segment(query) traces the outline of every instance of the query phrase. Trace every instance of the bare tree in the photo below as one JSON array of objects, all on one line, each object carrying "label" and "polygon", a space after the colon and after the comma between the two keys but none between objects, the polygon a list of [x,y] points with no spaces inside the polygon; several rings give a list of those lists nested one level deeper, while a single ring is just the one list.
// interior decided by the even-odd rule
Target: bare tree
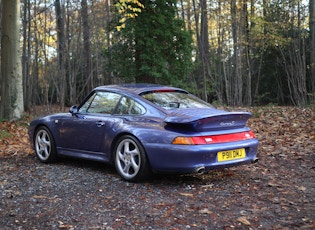
[{"label": "bare tree", "polygon": [[[309,0],[309,15],[303,7],[299,12],[298,4],[306,5],[304,1],[296,0],[288,1],[280,1],[264,0],[260,2],[252,0],[180,0],[177,5],[179,12],[177,16],[186,20],[186,29],[194,32],[195,49],[193,53],[195,62],[194,71],[190,76],[182,76],[194,84],[182,85],[207,100],[209,96],[214,96],[216,100],[232,105],[252,104],[253,102],[300,104],[301,93],[305,95],[314,95],[315,83],[315,41],[315,19],[314,0]],[[30,101],[34,104],[57,103],[63,106],[67,102],[73,104],[82,99],[90,89],[99,84],[121,82],[122,78],[114,77],[116,65],[112,45],[123,41],[115,29],[116,12],[111,0],[81,0],[77,1],[65,0],[44,1],[40,0],[23,0],[24,5],[22,17],[23,27],[23,81],[25,104],[25,109],[29,108]],[[304,38],[299,40],[295,37],[285,35],[294,33],[290,30],[290,15],[295,16],[294,31],[300,30]],[[309,92],[305,92],[304,85],[305,74],[308,74],[306,87]],[[309,22],[310,34],[305,31]],[[277,63],[276,58],[282,61]],[[286,101],[289,97],[290,102]]]},{"label": "bare tree", "polygon": [[289,41],[287,45],[285,51],[280,45],[279,47],[282,57],[281,63],[283,63],[284,68],[286,72],[287,86],[289,90],[291,103],[298,106],[307,106],[307,94],[306,79],[305,40],[303,33],[302,35],[301,20],[301,6],[298,0],[297,2],[292,2],[289,6],[291,11],[289,29],[291,33],[287,35]]},{"label": "bare tree", "polygon": [[[195,30],[197,41],[197,55],[196,55],[199,65],[197,72],[196,83],[198,89],[203,89],[201,94],[204,100],[207,100],[208,95],[207,94],[207,86],[208,86],[207,82],[211,81],[210,58],[209,35],[208,17],[208,13],[207,0],[200,0],[198,5],[195,0],[193,0],[193,4],[195,23]],[[200,24],[199,22],[200,19]]]}]

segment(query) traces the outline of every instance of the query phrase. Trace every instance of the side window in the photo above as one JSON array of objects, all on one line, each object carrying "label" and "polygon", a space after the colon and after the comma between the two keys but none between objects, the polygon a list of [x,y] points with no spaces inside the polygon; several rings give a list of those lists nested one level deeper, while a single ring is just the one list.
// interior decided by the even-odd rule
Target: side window
[{"label": "side window", "polygon": [[96,95],[96,93],[94,93],[83,105],[79,108],[79,112],[83,113],[87,113],[87,111],[91,103],[94,99]]},{"label": "side window", "polygon": [[136,115],[140,115],[145,113],[145,108],[141,105],[132,99],[127,97],[123,97],[120,101],[118,105],[116,110],[116,114],[127,115],[125,114]]},{"label": "side window", "polygon": [[107,92],[97,92],[89,98],[81,107],[79,111],[85,113],[94,113],[111,114],[113,113],[116,106],[118,102],[121,97],[121,95],[115,93]]}]

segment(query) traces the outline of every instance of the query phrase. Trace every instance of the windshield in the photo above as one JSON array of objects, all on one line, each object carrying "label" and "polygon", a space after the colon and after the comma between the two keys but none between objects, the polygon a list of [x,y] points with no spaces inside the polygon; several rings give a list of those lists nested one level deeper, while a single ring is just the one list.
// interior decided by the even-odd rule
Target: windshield
[{"label": "windshield", "polygon": [[155,91],[151,92],[148,92],[140,95],[142,96],[142,97],[159,106],[165,109],[187,108],[212,108],[212,105],[198,98],[191,94],[185,93],[187,92],[177,91],[159,91],[153,92]]}]

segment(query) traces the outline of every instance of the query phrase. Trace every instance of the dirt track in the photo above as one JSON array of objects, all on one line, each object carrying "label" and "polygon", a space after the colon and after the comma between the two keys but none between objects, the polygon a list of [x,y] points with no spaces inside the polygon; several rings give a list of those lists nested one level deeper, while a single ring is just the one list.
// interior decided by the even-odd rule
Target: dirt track
[{"label": "dirt track", "polygon": [[310,229],[315,228],[315,181],[314,154],[306,158],[296,160],[296,165],[291,160],[288,164],[278,156],[262,159],[259,164],[243,166],[196,176],[171,176],[162,175],[156,176],[146,183],[133,184],[122,181],[111,167],[100,163],[76,161],[66,159],[54,165],[41,164],[32,156],[21,158],[13,158],[1,159],[0,185],[1,189],[0,222],[1,229],[235,229]]}]

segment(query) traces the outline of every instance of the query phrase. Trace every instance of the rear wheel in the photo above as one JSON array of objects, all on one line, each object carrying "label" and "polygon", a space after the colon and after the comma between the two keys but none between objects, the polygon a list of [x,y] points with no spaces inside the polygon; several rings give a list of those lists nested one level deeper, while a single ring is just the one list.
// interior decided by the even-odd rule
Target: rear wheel
[{"label": "rear wheel", "polygon": [[124,180],[136,182],[144,179],[148,177],[151,172],[148,160],[147,159],[145,151],[143,147],[139,141],[134,137],[129,135],[125,135],[120,138],[117,142],[115,150],[115,165],[116,169],[119,174]]},{"label": "rear wheel", "polygon": [[46,126],[42,126],[37,129],[35,136],[34,141],[35,152],[38,159],[42,162],[47,163],[51,163],[55,161],[57,157],[55,144],[51,133],[48,128],[44,127]]}]

